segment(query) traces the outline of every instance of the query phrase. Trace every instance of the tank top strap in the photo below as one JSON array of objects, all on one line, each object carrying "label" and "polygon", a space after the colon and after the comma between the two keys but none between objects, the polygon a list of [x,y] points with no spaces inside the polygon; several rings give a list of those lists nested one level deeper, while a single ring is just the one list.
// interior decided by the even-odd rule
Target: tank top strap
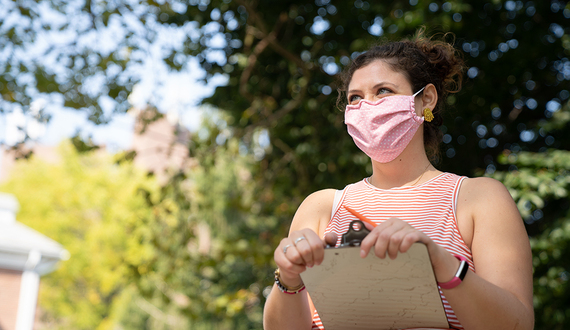
[{"label": "tank top strap", "polygon": [[343,189],[339,190],[335,190],[335,194],[332,207],[331,214],[329,221],[332,220],[335,215],[338,211],[343,202],[347,192],[350,187],[355,185],[356,184],[361,183],[359,182],[357,183],[353,183],[346,186]]},{"label": "tank top strap", "polygon": [[454,186],[454,191],[452,204],[453,206],[453,212],[456,219],[457,212],[456,214],[457,206],[457,202],[460,189],[463,182],[463,181],[468,178],[465,176],[459,176]]}]

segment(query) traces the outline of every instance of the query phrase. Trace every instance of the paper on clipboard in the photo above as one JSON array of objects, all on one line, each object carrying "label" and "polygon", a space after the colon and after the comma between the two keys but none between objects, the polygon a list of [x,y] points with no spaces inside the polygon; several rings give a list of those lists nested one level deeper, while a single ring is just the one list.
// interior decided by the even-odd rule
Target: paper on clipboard
[{"label": "paper on clipboard", "polygon": [[425,328],[445,328],[449,327],[438,289],[426,246],[420,243],[414,243],[407,252],[398,254],[396,260],[377,258],[372,251],[366,258],[360,258],[360,247],[326,248],[323,264],[309,269],[301,274],[302,279],[323,323],[326,330],[347,329],[396,329],[420,327]]}]

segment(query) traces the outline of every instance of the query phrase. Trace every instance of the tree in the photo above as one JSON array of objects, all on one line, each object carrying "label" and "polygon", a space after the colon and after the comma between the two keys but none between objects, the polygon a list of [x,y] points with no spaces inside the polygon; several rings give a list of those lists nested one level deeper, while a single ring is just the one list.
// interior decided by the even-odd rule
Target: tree
[{"label": "tree", "polygon": [[238,141],[233,137],[226,147],[218,147],[214,140],[219,132],[212,126],[212,133],[204,140],[193,140],[200,157],[187,169],[174,175],[169,185],[161,187],[143,171],[135,168],[128,158],[129,154],[112,156],[74,140],[83,152],[79,153],[69,142],[61,146],[60,162],[53,165],[34,158],[18,162],[9,181],[2,186],[2,190],[15,194],[22,205],[18,220],[62,243],[72,256],[57,271],[43,278],[40,299],[41,320],[47,328],[104,329],[119,327],[126,329],[211,329],[251,329],[260,327],[263,303],[271,280],[271,258],[276,232],[284,235],[278,224],[286,218],[283,212],[276,212],[270,216],[260,215],[263,201],[254,198],[257,186],[250,173],[252,159],[240,154]]},{"label": "tree", "polygon": [[[566,329],[570,321],[570,315],[567,308],[569,301],[570,287],[568,282],[570,267],[568,262],[570,255],[570,217],[568,201],[568,194],[570,179],[568,174],[570,155],[569,151],[552,149],[542,153],[521,152],[517,153],[506,153],[499,158],[500,163],[517,166],[519,170],[513,171],[495,172],[493,176],[505,183],[514,198],[525,221],[530,224],[542,222],[542,231],[534,235],[531,239],[531,245],[533,254],[534,278],[534,301],[537,329]],[[567,105],[563,111],[568,115]]]},{"label": "tree", "polygon": [[[138,78],[132,68],[139,65],[163,25],[185,34],[163,50],[163,60],[174,69],[182,68],[190,56],[195,56],[210,77],[216,74],[226,75],[230,80],[206,101],[231,114],[228,124],[236,129],[235,133],[247,146],[258,136],[267,136],[271,142],[262,162],[270,181],[289,184],[290,193],[304,195],[316,188],[332,186],[339,187],[369,172],[370,166],[345,133],[341,113],[337,111],[333,92],[337,86],[335,75],[358,53],[379,40],[396,39],[413,34],[423,24],[431,32],[453,32],[456,36],[455,43],[465,54],[469,69],[463,92],[451,98],[447,124],[442,129],[446,135],[440,168],[463,174],[473,174],[476,169],[497,169],[496,157],[504,150],[544,151],[548,147],[562,148],[566,139],[559,133],[545,134],[538,123],[550,118],[568,98],[568,47],[565,23],[570,14],[565,2],[497,1],[450,1],[442,3],[422,1],[395,1],[388,4],[363,1],[336,3],[326,0],[311,2],[225,0],[195,1],[184,4],[174,1],[137,3],[77,2],[8,3],[3,27],[6,31],[1,40],[6,56],[1,62],[5,72],[0,79],[5,104],[29,109],[32,99],[42,96],[61,97],[67,106],[88,111],[93,122],[106,122],[110,115],[104,115],[102,104],[112,99],[112,110],[120,112],[128,108],[127,95]],[[41,47],[40,40],[46,31],[58,31],[72,36],[60,46]],[[60,15],[67,10],[84,20],[65,21],[64,17],[40,25],[46,14]],[[113,47],[100,47],[105,43],[85,42],[89,38],[98,40],[114,30],[118,30]],[[333,148],[329,147],[332,136],[337,145]],[[25,51],[38,56],[21,56]]]},{"label": "tree", "polygon": [[[542,206],[533,194],[526,193],[537,182],[550,182],[541,175],[543,169],[554,172],[558,151],[568,150],[569,137],[566,129],[570,74],[568,24],[570,9],[566,1],[453,0],[442,2],[418,0],[385,2],[316,0],[312,1],[193,0],[186,3],[171,1],[137,3],[92,1],[78,4],[44,1],[40,7],[32,3],[15,3],[7,7],[9,13],[19,12],[19,24],[3,20],[2,27],[7,33],[1,37],[6,54],[0,92],[11,105],[29,109],[33,95],[61,95],[67,105],[88,110],[94,122],[104,122],[102,99],[114,99],[116,112],[127,109],[127,96],[137,77],[130,74],[130,65],[136,65],[162,26],[184,34],[180,41],[162,50],[164,62],[178,70],[193,55],[207,72],[206,80],[219,73],[228,77],[228,84],[217,89],[213,96],[204,101],[225,111],[227,128],[204,143],[212,150],[234,143],[256,160],[250,167],[254,184],[252,200],[261,201],[259,216],[270,218],[278,210],[283,219],[290,218],[299,202],[312,191],[327,187],[339,188],[370,173],[371,166],[345,133],[342,115],[335,103],[336,75],[356,55],[377,41],[411,36],[420,26],[426,26],[429,32],[454,32],[455,44],[464,54],[468,69],[462,92],[449,98],[441,157],[437,161],[438,168],[466,175],[496,175],[508,185],[518,202],[529,233],[537,242],[562,227],[569,206],[558,194],[544,193]],[[55,30],[78,31],[66,48],[55,47],[37,52],[40,59],[60,59],[49,62],[28,59],[20,54],[31,49],[43,34],[41,15],[44,7],[56,12],[73,9],[76,17],[84,17],[86,24],[76,27],[72,22],[45,24]],[[103,49],[78,42],[84,37],[107,31],[118,24],[125,26],[113,47]],[[539,279],[535,290],[542,293],[537,303],[538,311],[547,310],[546,301],[555,306],[567,306],[563,299],[555,295]],[[549,272],[551,259],[545,259],[545,264],[535,264],[538,278]],[[208,159],[198,143],[189,146],[192,157]],[[518,156],[541,159],[544,163],[526,163],[512,160]],[[509,184],[508,178],[526,173],[528,168],[533,175],[523,176],[518,185]],[[282,220],[272,234],[281,235],[290,221]],[[553,310],[553,321],[563,325],[566,315]],[[92,94],[89,81],[106,81]],[[553,249],[562,249],[566,241],[561,235]],[[557,290],[565,290],[563,275],[559,275]],[[534,253],[542,254],[541,243],[533,243]],[[546,327],[549,321],[538,319],[537,328]],[[176,187],[179,176],[173,176],[172,186]]]},{"label": "tree", "polygon": [[61,263],[56,271],[42,278],[39,301],[43,324],[52,329],[105,329],[119,295],[129,284],[129,269],[125,259],[142,261],[152,257],[152,251],[137,248],[125,228],[135,224],[149,212],[141,195],[137,193],[139,189],[157,190],[157,184],[142,171],[135,168],[128,161],[117,164],[111,155],[98,151],[81,154],[68,142],[60,145],[59,163],[48,163],[34,157],[18,162],[11,173],[9,181],[2,185],[2,190],[14,194],[22,206],[17,220],[61,243],[70,253],[70,259]]},{"label": "tree", "polygon": [[[132,234],[143,248],[154,251],[154,258],[131,266],[131,277],[137,288],[137,294],[148,307],[164,314],[162,318],[153,316],[153,329],[167,328],[172,329],[261,329],[262,309],[271,281],[271,263],[273,248],[277,243],[276,239],[285,234],[280,223],[288,219],[288,213],[278,210],[268,215],[264,210],[264,203],[272,202],[273,196],[269,190],[255,191],[261,187],[253,180],[251,172],[253,159],[241,154],[238,140],[230,137],[225,146],[220,147],[215,141],[220,132],[215,126],[211,126],[209,134],[202,139],[195,136],[192,142],[196,155],[194,164],[189,168],[173,176],[169,184],[162,188],[159,195],[147,198],[148,207],[154,210],[140,223],[132,227]],[[121,323],[127,328],[138,328],[126,326],[132,314],[125,313]]]}]

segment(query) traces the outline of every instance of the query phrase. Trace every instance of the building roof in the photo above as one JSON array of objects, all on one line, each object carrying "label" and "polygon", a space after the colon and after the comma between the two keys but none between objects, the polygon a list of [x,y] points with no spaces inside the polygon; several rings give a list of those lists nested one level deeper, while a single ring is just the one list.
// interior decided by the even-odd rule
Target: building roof
[{"label": "building roof", "polygon": [[[15,214],[19,208],[19,204],[14,196],[6,193],[0,193],[0,268],[24,271],[25,270],[34,270],[41,274],[49,273],[55,269],[57,262],[68,259],[69,254],[60,244],[36,231],[16,221]],[[37,259],[38,253],[41,258],[33,262],[32,259]]]}]

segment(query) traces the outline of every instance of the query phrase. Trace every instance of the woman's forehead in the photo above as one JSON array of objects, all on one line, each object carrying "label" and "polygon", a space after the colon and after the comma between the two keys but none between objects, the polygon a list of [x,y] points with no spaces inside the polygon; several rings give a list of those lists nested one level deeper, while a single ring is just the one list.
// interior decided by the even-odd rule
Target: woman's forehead
[{"label": "woman's forehead", "polygon": [[356,70],[355,70],[350,81],[348,90],[357,89],[378,85],[376,84],[384,82],[403,87],[410,84],[404,74],[395,70],[392,65],[383,60],[376,60]]}]

